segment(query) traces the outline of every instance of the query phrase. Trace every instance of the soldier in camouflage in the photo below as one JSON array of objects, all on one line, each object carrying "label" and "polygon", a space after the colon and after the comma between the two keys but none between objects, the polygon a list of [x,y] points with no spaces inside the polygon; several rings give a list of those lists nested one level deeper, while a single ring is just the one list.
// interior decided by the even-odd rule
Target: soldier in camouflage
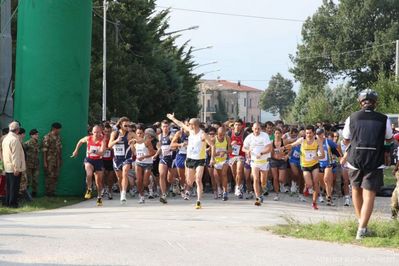
[{"label": "soldier in camouflage", "polygon": [[37,129],[32,129],[30,132],[30,139],[24,143],[24,147],[26,154],[26,167],[27,167],[26,171],[28,179],[28,182],[32,188],[32,196],[36,196],[37,195],[38,187],[39,166],[39,153],[40,149],[39,140],[39,133]]},{"label": "soldier in camouflage", "polygon": [[46,135],[44,137],[42,145],[43,157],[43,162],[45,173],[45,183],[46,195],[51,197],[55,195],[56,187],[59,174],[62,162],[62,145],[60,136],[60,132],[63,125],[57,122],[52,124],[50,132]]}]

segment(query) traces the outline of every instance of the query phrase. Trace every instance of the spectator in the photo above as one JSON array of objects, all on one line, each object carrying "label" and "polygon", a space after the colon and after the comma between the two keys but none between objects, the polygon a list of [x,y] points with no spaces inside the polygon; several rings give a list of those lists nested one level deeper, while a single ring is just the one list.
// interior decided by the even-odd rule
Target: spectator
[{"label": "spectator", "polygon": [[18,136],[19,131],[20,127],[18,123],[14,121],[9,124],[9,132],[2,142],[2,153],[4,162],[4,166],[6,175],[6,191],[5,206],[13,208],[18,208],[18,196],[20,184],[21,173],[26,170],[25,159],[24,153],[21,142]]}]

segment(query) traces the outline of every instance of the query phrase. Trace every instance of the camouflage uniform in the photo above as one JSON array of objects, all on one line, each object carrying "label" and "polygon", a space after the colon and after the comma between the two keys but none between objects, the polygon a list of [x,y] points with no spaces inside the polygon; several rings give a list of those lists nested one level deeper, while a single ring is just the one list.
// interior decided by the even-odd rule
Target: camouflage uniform
[{"label": "camouflage uniform", "polygon": [[28,179],[28,184],[31,184],[33,194],[37,193],[38,186],[39,166],[40,168],[39,161],[39,154],[40,146],[38,140],[37,140],[33,138],[30,139],[24,143],[24,147],[26,154],[26,168],[27,166],[26,172]]},{"label": "camouflage uniform", "polygon": [[61,157],[62,145],[60,136],[53,135],[51,132],[44,136],[42,146],[42,150],[47,153],[47,158],[45,158],[47,162],[47,169],[45,169],[45,181],[46,195],[50,196],[54,196],[56,191],[57,181],[59,175],[61,163]]}]

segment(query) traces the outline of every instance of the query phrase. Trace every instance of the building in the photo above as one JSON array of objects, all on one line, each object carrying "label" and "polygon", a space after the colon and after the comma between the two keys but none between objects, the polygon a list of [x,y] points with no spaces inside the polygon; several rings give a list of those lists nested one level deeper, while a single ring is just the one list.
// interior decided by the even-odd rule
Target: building
[{"label": "building", "polygon": [[198,117],[204,122],[208,122],[214,120],[221,120],[231,118],[235,119],[239,118],[246,122],[251,122],[262,121],[261,114],[261,110],[259,106],[259,101],[262,90],[240,84],[240,82],[235,83],[224,80],[200,80],[198,100],[201,107],[200,113]]}]

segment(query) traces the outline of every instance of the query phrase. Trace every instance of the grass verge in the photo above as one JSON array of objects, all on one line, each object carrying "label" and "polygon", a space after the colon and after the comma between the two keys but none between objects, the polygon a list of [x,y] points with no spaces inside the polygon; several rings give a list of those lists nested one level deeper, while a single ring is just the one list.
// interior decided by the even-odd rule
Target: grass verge
[{"label": "grass verge", "polygon": [[3,207],[0,204],[0,215],[7,214],[23,213],[28,212],[39,211],[59,208],[78,203],[82,201],[82,198],[76,197],[42,197],[38,198],[34,198],[32,202],[20,201],[20,207],[16,209]]},{"label": "grass verge", "polygon": [[395,185],[396,183],[396,179],[395,177],[392,173],[392,171],[394,167],[392,166],[389,167],[384,170],[384,185],[386,186]]},{"label": "grass verge", "polygon": [[368,247],[390,248],[399,249],[399,221],[379,219],[375,219],[369,224],[369,228],[372,232],[372,235],[360,241],[355,240],[357,228],[357,222],[352,220],[346,220],[335,223],[325,221],[314,224],[302,224],[295,220],[294,219],[285,217],[287,224],[268,227],[263,228],[266,230],[281,236],[287,236],[306,239],[351,244],[355,244]]}]

